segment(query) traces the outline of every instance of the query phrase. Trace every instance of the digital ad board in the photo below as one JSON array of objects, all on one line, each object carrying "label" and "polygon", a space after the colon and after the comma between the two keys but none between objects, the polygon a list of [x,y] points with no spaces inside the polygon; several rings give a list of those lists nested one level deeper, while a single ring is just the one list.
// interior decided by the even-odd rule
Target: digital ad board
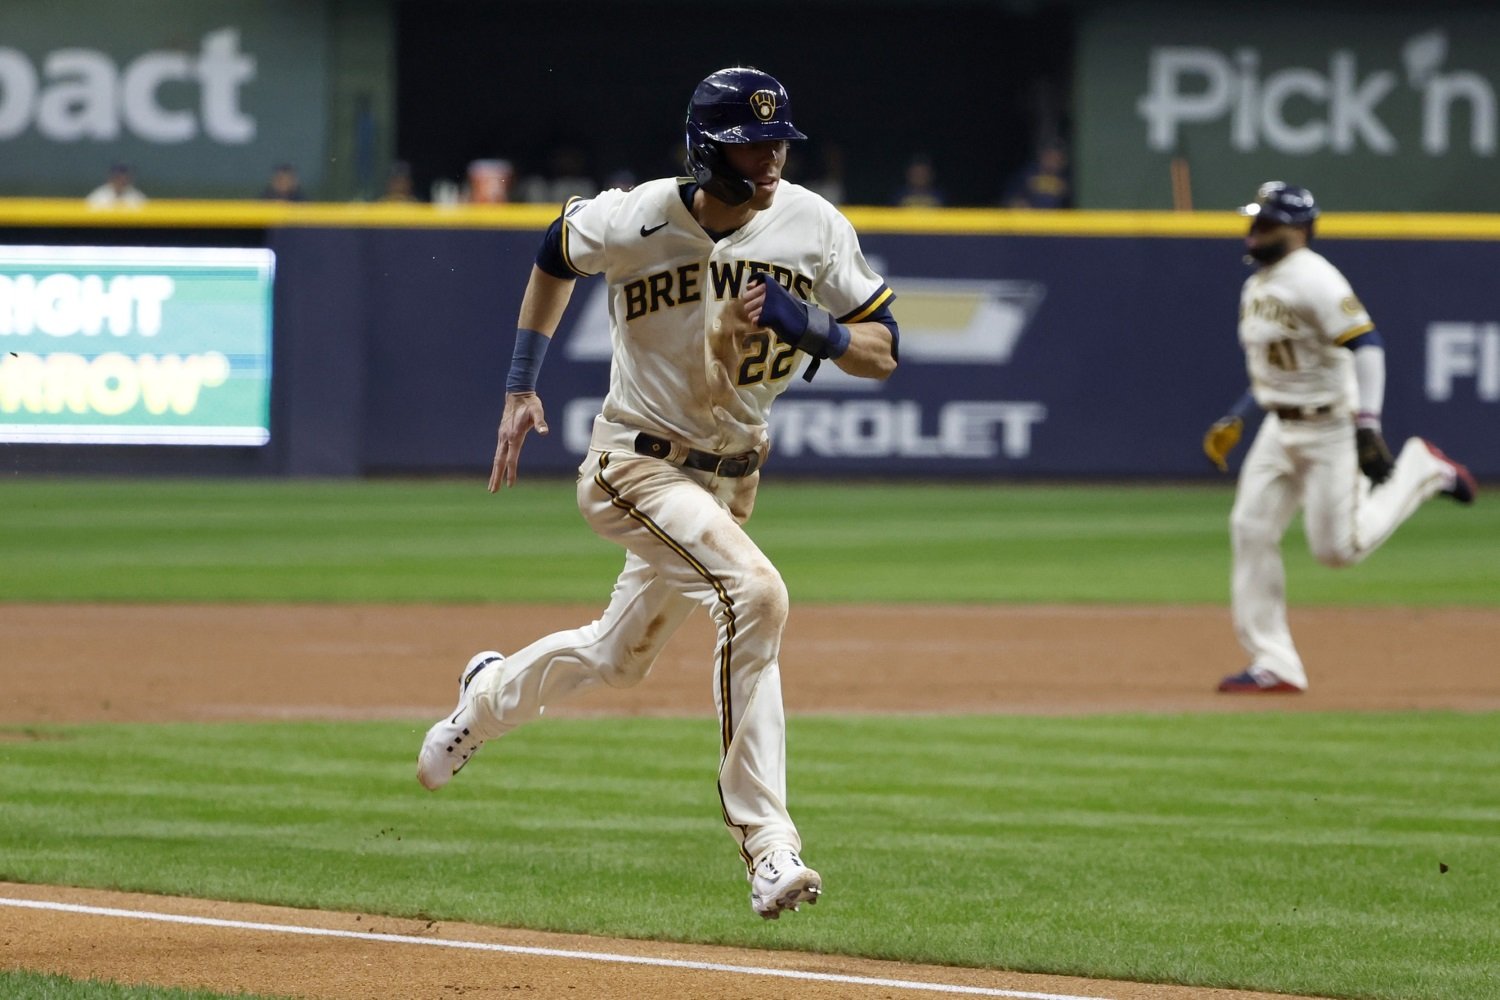
[{"label": "digital ad board", "polygon": [[0,246],[0,441],[15,443],[261,446],[270,441],[273,252],[267,249],[124,247]]}]

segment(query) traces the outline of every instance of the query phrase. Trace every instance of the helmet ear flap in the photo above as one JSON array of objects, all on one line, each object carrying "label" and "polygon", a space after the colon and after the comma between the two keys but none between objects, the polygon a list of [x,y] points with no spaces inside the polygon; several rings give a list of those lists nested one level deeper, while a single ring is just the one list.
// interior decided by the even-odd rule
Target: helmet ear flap
[{"label": "helmet ear flap", "polygon": [[736,206],[749,201],[754,194],[754,185],[747,179],[741,176],[730,166],[719,143],[700,134],[688,136],[686,164],[696,182],[705,193],[730,206]]}]

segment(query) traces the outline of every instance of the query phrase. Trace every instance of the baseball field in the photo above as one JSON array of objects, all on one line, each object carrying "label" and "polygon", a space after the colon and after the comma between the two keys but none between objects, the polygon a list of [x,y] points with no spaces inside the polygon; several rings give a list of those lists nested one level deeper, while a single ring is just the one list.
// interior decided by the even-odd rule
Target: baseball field
[{"label": "baseball field", "polygon": [[743,869],[718,818],[707,615],[695,616],[637,688],[599,691],[488,746],[447,789],[428,794],[413,777],[422,732],[451,705],[459,667],[479,648],[513,649],[550,630],[584,624],[602,607],[622,557],[577,517],[571,481],[529,481],[497,497],[472,480],[210,481],[6,478],[0,498],[0,997],[56,998],[786,997],[894,998],[955,995],[1101,1000],[1298,997],[1475,1000],[1500,994],[1500,502],[1431,502],[1365,565],[1338,571],[1315,564],[1295,527],[1286,544],[1291,621],[1312,680],[1305,696],[1221,696],[1213,684],[1244,665],[1228,619],[1227,484],[821,484],[767,477],[750,531],[783,572],[794,603],[781,661],[789,719],[790,806],[828,893],[819,905],[768,923],[750,913]]}]

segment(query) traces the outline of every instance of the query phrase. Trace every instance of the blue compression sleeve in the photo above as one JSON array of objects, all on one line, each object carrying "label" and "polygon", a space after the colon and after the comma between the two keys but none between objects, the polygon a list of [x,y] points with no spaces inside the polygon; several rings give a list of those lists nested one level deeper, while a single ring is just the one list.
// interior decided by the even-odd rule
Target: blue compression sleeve
[{"label": "blue compression sleeve", "polygon": [[534,392],[541,365],[551,338],[538,331],[518,327],[511,366],[506,383],[506,393]]}]

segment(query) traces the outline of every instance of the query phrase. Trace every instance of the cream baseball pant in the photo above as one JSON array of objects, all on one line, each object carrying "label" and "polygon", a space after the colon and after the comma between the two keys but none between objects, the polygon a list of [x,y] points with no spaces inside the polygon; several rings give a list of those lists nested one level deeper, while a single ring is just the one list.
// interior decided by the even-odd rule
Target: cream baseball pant
[{"label": "cream baseball pant", "polygon": [[626,548],[627,557],[602,617],[584,627],[543,636],[478,676],[471,688],[480,735],[489,740],[541,715],[547,707],[601,684],[624,688],[644,679],[663,647],[696,606],[707,608],[717,628],[712,687],[720,734],[719,794],[723,817],[748,865],[774,846],[800,850],[801,841],[785,805],[785,725],[778,660],[789,604],[782,576],[741,527],[753,504],[759,474],[732,480],[627,452],[591,450],[581,467],[577,493],[582,514],[597,534]]},{"label": "cream baseball pant", "polygon": [[1231,520],[1233,562],[1231,595],[1233,621],[1239,641],[1251,658],[1250,665],[1268,670],[1291,684],[1306,688],[1308,678],[1287,626],[1282,539],[1299,507],[1303,510],[1305,536],[1312,555],[1326,566],[1339,567],[1357,564],[1382,545],[1419,506],[1445,487],[1450,473],[1418,437],[1408,438],[1397,457],[1394,471],[1384,483],[1374,488],[1358,468],[1353,420],[1346,412],[1290,422],[1268,413],[1242,465]]}]

